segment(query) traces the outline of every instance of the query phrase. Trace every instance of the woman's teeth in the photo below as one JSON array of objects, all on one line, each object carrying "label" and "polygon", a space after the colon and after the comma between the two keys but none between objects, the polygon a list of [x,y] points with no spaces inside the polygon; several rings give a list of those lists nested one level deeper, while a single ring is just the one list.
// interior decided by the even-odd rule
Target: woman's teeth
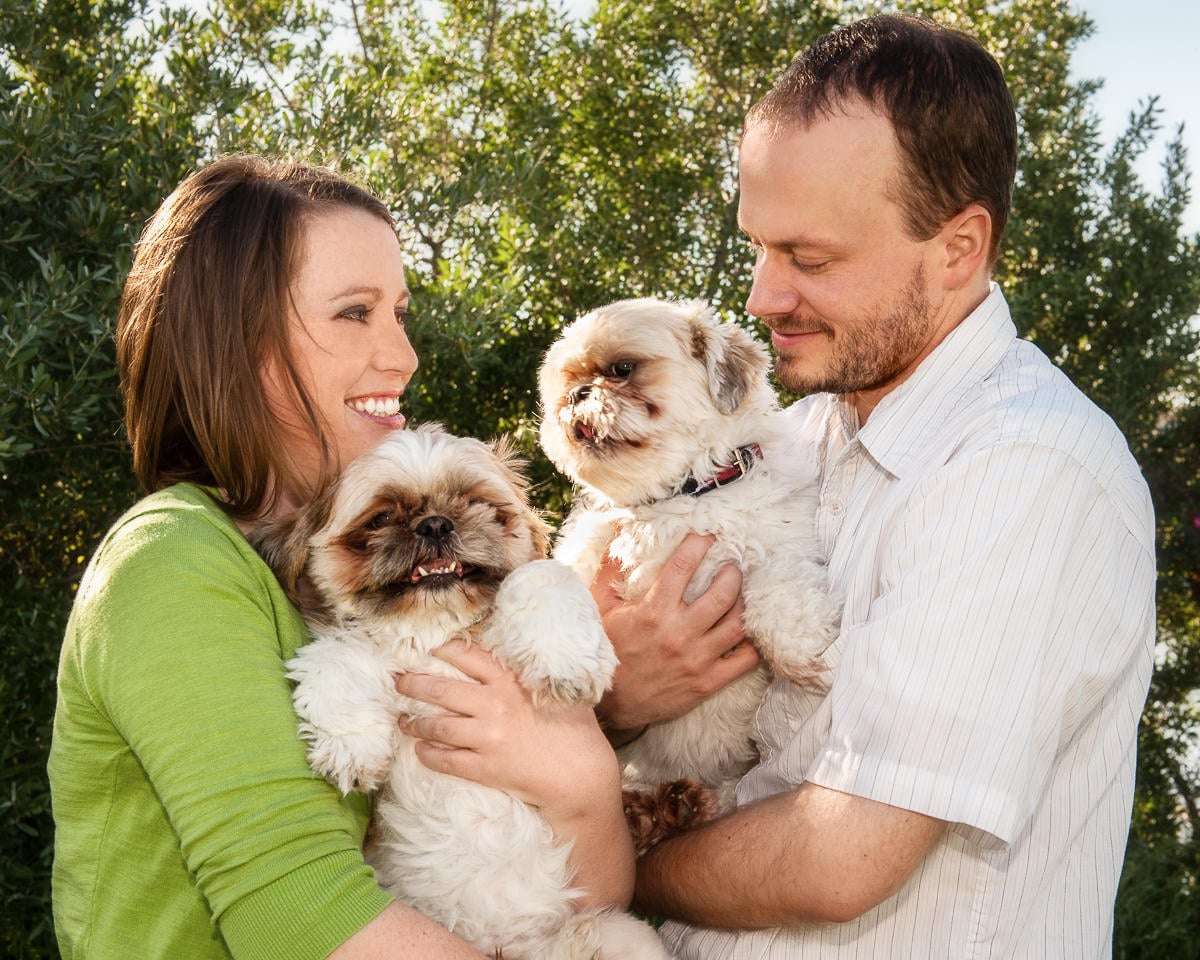
[{"label": "woman's teeth", "polygon": [[400,413],[400,401],[398,397],[369,397],[348,401],[351,408],[360,413],[376,417],[394,417]]}]

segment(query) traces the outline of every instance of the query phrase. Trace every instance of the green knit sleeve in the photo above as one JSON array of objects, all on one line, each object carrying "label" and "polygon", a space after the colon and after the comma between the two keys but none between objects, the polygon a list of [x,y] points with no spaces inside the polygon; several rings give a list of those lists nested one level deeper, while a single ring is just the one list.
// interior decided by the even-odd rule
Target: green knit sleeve
[{"label": "green knit sleeve", "polygon": [[235,957],[306,960],[322,957],[380,912],[388,901],[360,856],[367,809],[362,797],[346,800],[308,769],[283,664],[304,637],[303,626],[269,571],[225,516],[210,506],[146,512],[129,522],[106,548],[109,552],[77,608],[85,618],[76,631],[89,635],[87,674],[92,702],[102,704],[153,786],[187,867]]}]

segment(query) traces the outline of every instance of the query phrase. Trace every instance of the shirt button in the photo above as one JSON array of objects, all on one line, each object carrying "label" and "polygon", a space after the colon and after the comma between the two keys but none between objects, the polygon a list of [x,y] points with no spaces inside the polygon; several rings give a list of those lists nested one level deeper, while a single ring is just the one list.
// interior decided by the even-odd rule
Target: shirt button
[{"label": "shirt button", "polygon": [[839,516],[843,513],[844,507],[843,502],[838,499],[828,501],[827,506],[828,511],[834,516]]}]

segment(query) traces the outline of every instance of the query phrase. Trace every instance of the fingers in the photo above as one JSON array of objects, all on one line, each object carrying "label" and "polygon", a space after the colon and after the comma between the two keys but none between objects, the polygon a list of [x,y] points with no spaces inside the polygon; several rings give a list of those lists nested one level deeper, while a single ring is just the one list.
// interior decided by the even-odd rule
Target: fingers
[{"label": "fingers", "polygon": [[457,668],[467,679],[416,672],[395,675],[394,686],[400,694],[457,714],[472,716],[485,696],[481,688],[488,685],[516,685],[515,677],[488,652],[477,646],[455,639],[432,651],[433,656]]},{"label": "fingers", "polygon": [[657,580],[648,591],[648,595],[659,594],[682,597],[687,587],[716,538],[710,535],[688,534],[672,553]]},{"label": "fingers", "polygon": [[745,637],[741,621],[744,608],[741,598],[742,572],[735,566],[727,565],[720,568],[709,587],[682,610],[683,623],[680,632],[684,634],[700,634],[706,652],[711,655],[721,655]]},{"label": "fingers", "polygon": [[709,696],[744,674],[756,668],[762,660],[758,651],[749,641],[742,641],[717,660],[703,678],[700,690],[705,696]]},{"label": "fingers", "polygon": [[590,590],[599,610],[603,612],[623,602],[617,586],[623,578],[623,571],[619,562],[614,560],[606,554],[599,567],[591,585]]},{"label": "fingers", "polygon": [[493,682],[504,677],[509,673],[489,652],[478,646],[459,639],[454,639],[433,650],[432,655],[456,667],[473,680],[483,683]]},{"label": "fingers", "polygon": [[480,684],[472,680],[461,680],[449,677],[418,673],[398,674],[394,679],[394,685],[397,692],[404,696],[421,702],[439,710],[464,716],[474,716],[478,708]]},{"label": "fingers", "polygon": [[434,742],[418,739],[414,747],[421,763],[433,771],[466,779],[478,779],[476,754],[472,751],[447,747]]},{"label": "fingers", "polygon": [[401,731],[417,739],[443,750],[479,750],[484,744],[480,742],[480,734],[487,732],[470,718],[448,714],[421,716],[401,716],[398,721]]}]

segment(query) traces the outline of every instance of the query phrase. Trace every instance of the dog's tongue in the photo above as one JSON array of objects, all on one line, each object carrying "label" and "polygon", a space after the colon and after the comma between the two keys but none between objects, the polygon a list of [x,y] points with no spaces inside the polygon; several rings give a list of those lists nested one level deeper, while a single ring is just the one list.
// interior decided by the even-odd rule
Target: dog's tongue
[{"label": "dog's tongue", "polygon": [[582,439],[591,440],[594,438],[594,431],[585,423],[579,420],[575,425],[576,435]]},{"label": "dog's tongue", "polygon": [[415,567],[410,576],[411,582],[415,583],[426,577],[448,575],[463,576],[464,570],[462,565],[456,560],[436,559]]}]

